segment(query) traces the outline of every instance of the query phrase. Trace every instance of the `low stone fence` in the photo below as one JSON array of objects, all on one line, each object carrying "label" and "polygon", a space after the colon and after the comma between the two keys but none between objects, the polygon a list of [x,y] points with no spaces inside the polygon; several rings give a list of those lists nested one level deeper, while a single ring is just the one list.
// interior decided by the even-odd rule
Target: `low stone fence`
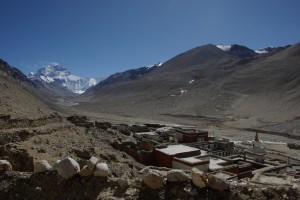
[{"label": "low stone fence", "polygon": [[300,150],[300,142],[299,144],[293,143],[288,143],[287,146],[291,149],[293,149]]},{"label": "low stone fence", "polygon": [[58,123],[63,121],[63,118],[57,114],[54,114],[47,117],[44,117],[36,119],[30,119],[26,118],[22,119],[11,119],[10,115],[0,115],[0,130],[3,129],[22,128],[27,127],[25,128],[31,127],[35,127],[45,125],[49,123]]}]

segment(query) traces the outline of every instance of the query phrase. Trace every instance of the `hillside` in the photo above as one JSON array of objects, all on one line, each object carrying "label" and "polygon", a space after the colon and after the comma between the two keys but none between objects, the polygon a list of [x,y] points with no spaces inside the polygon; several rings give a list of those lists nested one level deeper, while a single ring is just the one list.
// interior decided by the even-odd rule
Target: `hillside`
[{"label": "hillside", "polygon": [[17,69],[10,66],[2,60],[0,60],[0,113],[6,115],[11,115],[12,118],[38,118],[42,116],[53,114],[54,111],[42,100],[36,95],[29,90],[29,88],[32,90],[37,90],[39,87],[32,82],[23,74]]},{"label": "hillside", "polygon": [[100,81],[96,86],[92,87],[89,88],[85,93],[85,95],[93,94],[94,92],[100,90],[100,89],[105,87],[109,87],[112,85],[117,84],[121,82],[131,81],[139,78],[149,73],[154,70],[159,66],[162,64],[157,64],[159,65],[154,65],[150,67],[142,67],[135,69],[130,69],[123,72],[113,74],[104,80]]},{"label": "hillside", "polygon": [[192,124],[199,124],[201,120],[224,122],[230,126],[257,127],[293,120],[299,113],[299,88],[300,59],[299,54],[300,44],[285,48],[278,48],[276,52],[258,54],[246,47],[233,44],[228,51],[220,49],[215,45],[207,45],[195,48],[172,58],[160,67],[145,75],[135,80],[117,83],[108,87],[93,87],[85,97],[85,101],[79,101],[79,107],[91,111],[118,114],[128,116],[142,117],[156,119],[165,119],[178,122],[188,119],[193,121]]}]

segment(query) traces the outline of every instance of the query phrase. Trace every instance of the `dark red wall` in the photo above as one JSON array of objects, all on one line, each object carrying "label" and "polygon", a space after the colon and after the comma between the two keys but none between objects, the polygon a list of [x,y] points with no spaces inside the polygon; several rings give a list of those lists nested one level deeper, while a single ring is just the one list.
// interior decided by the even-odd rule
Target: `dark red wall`
[{"label": "dark red wall", "polygon": [[161,167],[165,167],[172,168],[172,163],[173,157],[172,155],[168,155],[156,150],[155,148],[154,153],[154,155],[155,165]]}]

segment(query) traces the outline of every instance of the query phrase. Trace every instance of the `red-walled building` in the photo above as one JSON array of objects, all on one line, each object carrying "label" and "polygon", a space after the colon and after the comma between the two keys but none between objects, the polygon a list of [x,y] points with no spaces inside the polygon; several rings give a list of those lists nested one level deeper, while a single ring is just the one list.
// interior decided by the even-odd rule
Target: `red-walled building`
[{"label": "red-walled building", "polygon": [[192,143],[204,141],[208,141],[208,133],[207,131],[191,130],[176,130],[178,134],[182,135],[179,137],[183,140],[180,142],[187,143]]}]

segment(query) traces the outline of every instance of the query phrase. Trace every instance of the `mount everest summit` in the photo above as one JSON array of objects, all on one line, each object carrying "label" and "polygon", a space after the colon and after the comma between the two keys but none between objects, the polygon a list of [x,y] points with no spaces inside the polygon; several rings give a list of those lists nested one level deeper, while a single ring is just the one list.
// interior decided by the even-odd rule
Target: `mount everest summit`
[{"label": "mount everest summit", "polygon": [[100,79],[92,78],[85,78],[77,76],[72,74],[65,68],[59,65],[54,65],[56,66],[47,66],[40,69],[36,72],[32,72],[28,74],[28,78],[32,80],[33,82],[47,86],[51,85],[53,88],[53,85],[57,85],[57,86],[65,88],[76,94],[81,94],[85,92],[89,87],[94,86],[100,81]]}]

